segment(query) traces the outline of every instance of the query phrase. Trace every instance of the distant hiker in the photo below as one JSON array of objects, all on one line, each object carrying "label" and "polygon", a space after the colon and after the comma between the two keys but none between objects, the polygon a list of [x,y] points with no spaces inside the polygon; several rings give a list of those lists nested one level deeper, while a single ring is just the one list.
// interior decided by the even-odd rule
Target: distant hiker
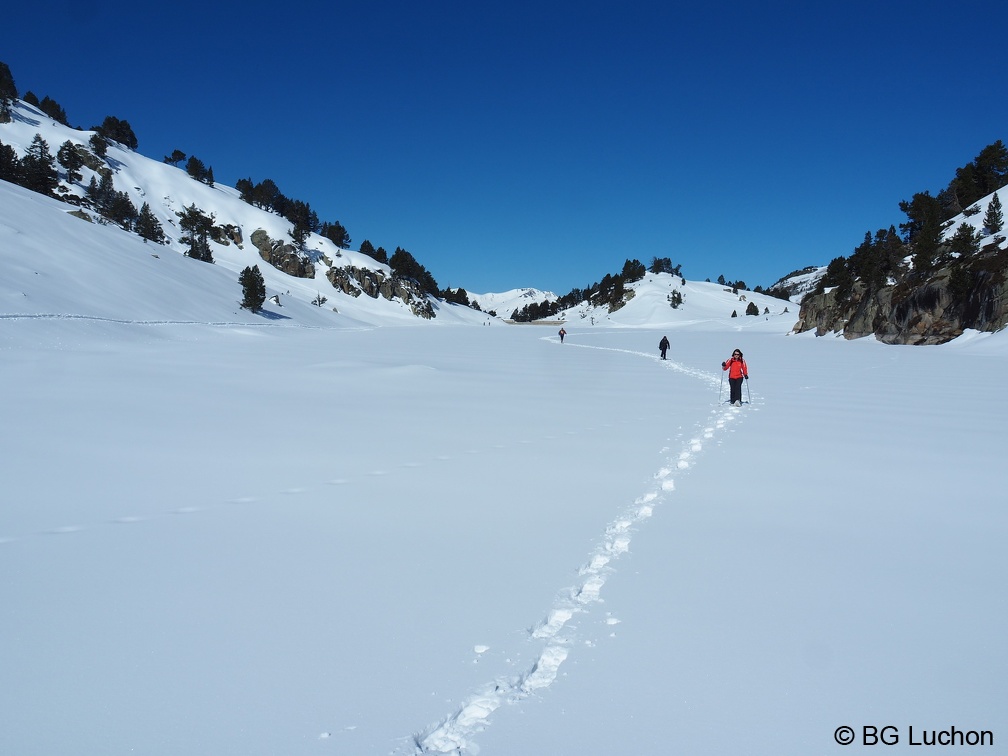
[{"label": "distant hiker", "polygon": [[661,355],[661,359],[665,361],[667,351],[670,347],[670,343],[667,336],[663,336],[659,344],[659,347]]},{"label": "distant hiker", "polygon": [[743,380],[748,380],[748,373],[747,366],[743,358],[743,354],[739,349],[735,349],[730,359],[726,361],[722,362],[722,369],[728,371],[729,375],[730,391],[730,401],[732,406],[741,406],[742,402],[742,386]]},{"label": "distant hiker", "polygon": [[559,337],[560,337],[561,343],[563,343],[566,332],[565,330],[562,326],[558,333]]}]

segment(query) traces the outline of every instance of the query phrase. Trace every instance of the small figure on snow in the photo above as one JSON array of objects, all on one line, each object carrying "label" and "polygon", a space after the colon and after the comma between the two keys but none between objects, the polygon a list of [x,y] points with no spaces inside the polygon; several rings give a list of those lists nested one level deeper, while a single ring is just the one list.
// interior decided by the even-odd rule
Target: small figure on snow
[{"label": "small figure on snow", "polygon": [[741,406],[742,402],[742,386],[743,380],[748,380],[748,370],[742,354],[741,350],[735,349],[730,359],[722,362],[722,369],[729,372],[730,396],[730,402],[732,406]]},{"label": "small figure on snow", "polygon": [[567,332],[566,331],[562,326],[558,333],[561,343],[565,342],[564,341],[564,338]]},{"label": "small figure on snow", "polygon": [[667,351],[670,347],[670,343],[667,336],[663,336],[659,344],[659,348],[661,355],[661,359],[665,361]]}]

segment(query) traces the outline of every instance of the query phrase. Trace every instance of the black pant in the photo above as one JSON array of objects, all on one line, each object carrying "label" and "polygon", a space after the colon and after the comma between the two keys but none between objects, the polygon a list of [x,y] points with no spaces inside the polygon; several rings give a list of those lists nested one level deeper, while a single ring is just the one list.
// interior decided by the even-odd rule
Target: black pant
[{"label": "black pant", "polygon": [[734,403],[737,401],[741,403],[742,399],[742,389],[743,377],[737,378],[729,378],[730,388],[730,402]]}]

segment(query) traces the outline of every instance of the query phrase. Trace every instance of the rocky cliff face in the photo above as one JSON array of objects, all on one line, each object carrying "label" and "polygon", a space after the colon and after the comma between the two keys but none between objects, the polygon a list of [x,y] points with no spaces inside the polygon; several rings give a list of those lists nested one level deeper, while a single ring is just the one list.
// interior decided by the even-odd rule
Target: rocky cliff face
[{"label": "rocky cliff face", "polygon": [[[389,301],[398,300],[407,305],[415,316],[431,320],[437,315],[427,294],[414,280],[386,274],[379,271],[347,265],[339,268],[331,266],[331,260],[323,255],[323,263],[329,266],[325,276],[335,288],[355,298],[363,294],[375,299],[380,296]],[[316,266],[292,245],[272,240],[264,230],[259,229],[251,234],[251,241],[259,251],[260,257],[271,265],[291,275],[303,278],[314,278]]]},{"label": "rocky cliff face", "polygon": [[406,304],[414,315],[430,320],[436,316],[428,296],[414,280],[393,276],[387,276],[380,271],[352,266],[345,266],[340,268],[330,267],[326,274],[327,278],[335,288],[351,296],[357,297],[363,294],[375,299],[380,296],[389,301],[398,300]]},{"label": "rocky cliff face", "polygon": [[303,278],[313,278],[315,274],[314,264],[297,251],[294,245],[272,240],[263,229],[258,229],[251,234],[251,242],[258,250],[261,258],[274,267],[292,276]]},{"label": "rocky cliff face", "polygon": [[912,271],[905,271],[897,281],[873,291],[857,280],[846,293],[838,287],[806,296],[802,303],[798,321],[793,330],[798,333],[814,329],[817,335],[836,333],[850,339],[873,335],[886,344],[940,344],[961,335],[964,330],[996,331],[1008,324],[1008,248],[990,244],[981,253],[967,258],[959,258],[923,276]]}]

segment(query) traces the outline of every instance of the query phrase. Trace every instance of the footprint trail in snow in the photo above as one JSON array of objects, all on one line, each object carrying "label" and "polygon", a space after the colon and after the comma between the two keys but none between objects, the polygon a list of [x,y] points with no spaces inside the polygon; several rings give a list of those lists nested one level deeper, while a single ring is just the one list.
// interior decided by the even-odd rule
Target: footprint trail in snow
[{"label": "footprint trail in snow", "polygon": [[[575,649],[574,639],[563,632],[570,621],[601,601],[601,592],[618,559],[629,550],[633,534],[675,490],[675,476],[689,470],[706,444],[730,424],[740,420],[743,410],[725,405],[715,407],[696,435],[685,442],[679,452],[671,454],[655,474],[653,487],[634,500],[631,506],[608,525],[600,542],[585,564],[578,571],[578,583],[562,592],[543,618],[529,630],[529,641],[540,644],[540,649],[531,666],[512,675],[496,679],[470,695],[456,711],[437,723],[414,735],[412,739],[415,754],[460,754],[478,752],[472,738],[487,727],[494,712],[503,706],[515,704],[552,685],[557,678],[561,665]],[[661,362],[663,366],[717,386],[720,381],[710,373],[687,368],[670,360]],[[624,352],[657,360],[647,353],[592,346],[581,347]],[[606,625],[618,624],[619,620],[607,615]]]}]

